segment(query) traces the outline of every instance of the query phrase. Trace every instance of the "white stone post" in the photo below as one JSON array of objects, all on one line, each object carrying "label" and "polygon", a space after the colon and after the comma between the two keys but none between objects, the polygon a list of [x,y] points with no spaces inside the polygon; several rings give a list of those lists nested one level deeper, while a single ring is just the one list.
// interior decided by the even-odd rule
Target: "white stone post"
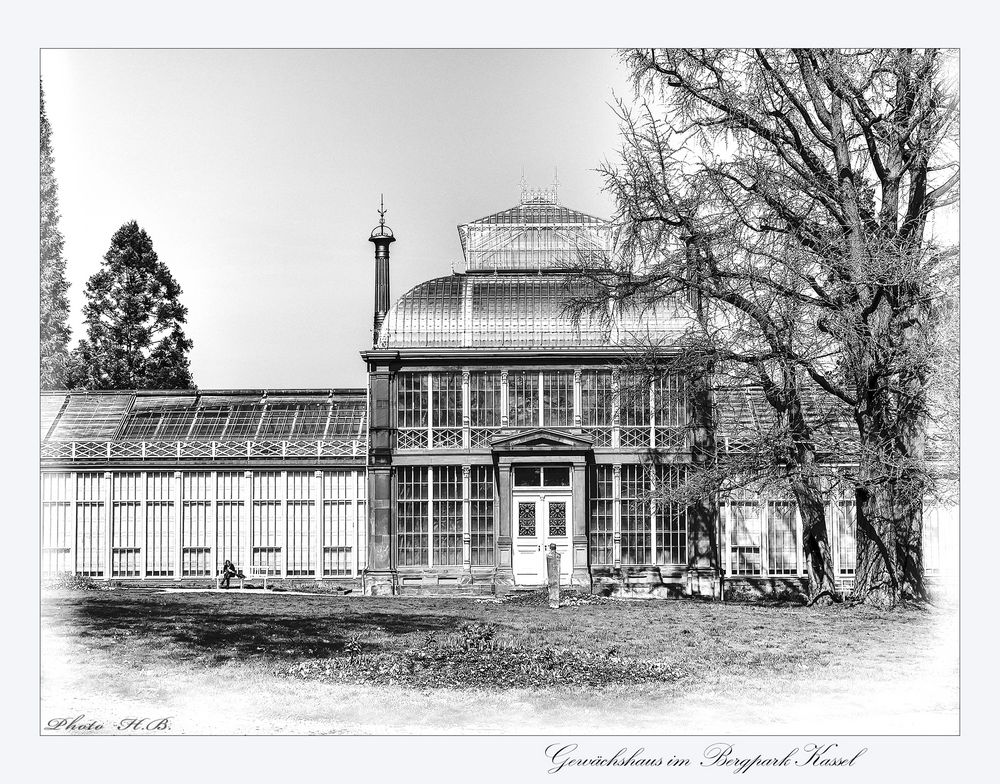
[{"label": "white stone post", "polygon": [[470,385],[471,379],[469,370],[462,370],[462,419],[463,441],[463,448],[468,451],[471,447],[471,396]]},{"label": "white stone post", "polygon": [[576,368],[573,372],[573,423],[575,427],[582,427],[582,372],[580,368]]},{"label": "white stone post", "polygon": [[316,482],[316,490],[315,494],[316,512],[315,518],[317,527],[314,552],[315,574],[316,581],[322,581],[324,574],[323,562],[325,521],[324,474],[322,470],[315,470],[314,475]]},{"label": "white stone post", "polygon": [[463,561],[463,568],[467,571],[471,571],[471,465],[462,465],[463,489],[463,527],[462,531]]},{"label": "white stone post", "polygon": [[505,428],[509,427],[509,401],[508,378],[508,371],[502,370],[500,376],[500,381],[501,385],[500,392],[500,420],[501,428]]},{"label": "white stone post", "polygon": [[105,528],[105,578],[110,580],[113,575],[113,503],[112,472],[104,472],[102,482]]},{"label": "white stone post", "polygon": [[[620,381],[620,373],[616,370],[612,372],[612,422],[611,445],[613,449],[620,449],[620,424],[621,404]],[[620,465],[618,468],[618,475],[620,479]]]},{"label": "white stone post", "polygon": [[621,471],[622,467],[619,463],[612,466],[612,477],[613,481],[612,488],[613,497],[612,510],[613,540],[613,558],[615,568],[621,568]]}]

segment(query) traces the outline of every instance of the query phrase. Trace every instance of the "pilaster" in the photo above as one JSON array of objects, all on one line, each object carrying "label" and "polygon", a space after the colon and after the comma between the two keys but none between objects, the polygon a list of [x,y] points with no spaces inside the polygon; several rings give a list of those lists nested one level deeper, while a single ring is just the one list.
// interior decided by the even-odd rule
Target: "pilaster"
[{"label": "pilaster", "polygon": [[[494,505],[497,512],[498,531],[497,538],[497,565],[495,581],[498,587],[513,587],[511,515],[510,503],[511,495],[511,480],[512,466],[508,464],[498,466],[497,496]],[[504,382],[502,389],[506,389],[506,382]]]},{"label": "pilaster", "polygon": [[394,564],[392,541],[393,531],[392,498],[392,471],[391,467],[375,466],[369,468],[368,477],[368,549],[368,564],[365,573],[365,593],[369,595],[391,595],[397,593],[397,579]]},{"label": "pilaster", "polygon": [[572,584],[585,589],[588,593],[592,591],[592,583],[588,560],[589,550],[587,532],[587,500],[586,463],[578,462],[573,465],[572,471],[573,475],[573,533],[572,558],[573,556]]}]

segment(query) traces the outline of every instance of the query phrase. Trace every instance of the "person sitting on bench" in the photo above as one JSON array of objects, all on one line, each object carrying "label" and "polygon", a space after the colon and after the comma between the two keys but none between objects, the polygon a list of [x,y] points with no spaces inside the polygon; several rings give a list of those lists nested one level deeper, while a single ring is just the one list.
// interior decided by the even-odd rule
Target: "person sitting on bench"
[{"label": "person sitting on bench", "polygon": [[242,580],[245,578],[241,571],[238,570],[229,559],[225,559],[222,571],[222,587],[228,589],[231,578],[236,577]]}]

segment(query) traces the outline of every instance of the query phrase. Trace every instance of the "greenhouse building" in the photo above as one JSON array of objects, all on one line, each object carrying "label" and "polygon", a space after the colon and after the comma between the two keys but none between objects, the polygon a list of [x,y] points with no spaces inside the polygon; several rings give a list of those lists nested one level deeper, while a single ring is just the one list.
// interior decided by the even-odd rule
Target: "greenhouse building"
[{"label": "greenhouse building", "polygon": [[[681,504],[658,500],[654,488],[679,484],[691,457],[690,430],[684,378],[667,374],[624,396],[636,384],[621,360],[624,346],[647,341],[663,346],[679,345],[692,318],[683,300],[633,312],[572,317],[565,305],[585,285],[568,268],[589,256],[605,258],[617,239],[613,223],[560,205],[553,190],[525,191],[516,206],[459,226],[464,270],[421,283],[392,302],[389,275],[392,232],[382,219],[370,236],[375,258],[374,341],[361,355],[368,368],[368,389],[210,390],[42,393],[42,572],[130,582],[213,581],[227,558],[246,572],[291,584],[323,580],[370,594],[497,593],[545,584],[545,555],[552,545],[561,556],[562,582],[584,590],[648,596],[719,595],[723,585],[765,593],[802,589],[806,576],[799,514],[788,498],[720,497],[718,522],[699,530]],[[828,514],[836,573],[848,585],[855,567],[853,499],[833,496]],[[719,394],[721,445],[758,415],[759,397],[748,388]],[[925,564],[932,573],[954,548],[936,510],[925,525]]]}]

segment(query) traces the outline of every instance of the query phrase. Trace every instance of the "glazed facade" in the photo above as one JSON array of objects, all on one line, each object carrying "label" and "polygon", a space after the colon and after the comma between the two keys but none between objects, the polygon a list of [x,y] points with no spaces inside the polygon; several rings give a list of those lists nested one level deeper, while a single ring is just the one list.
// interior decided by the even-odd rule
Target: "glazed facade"
[{"label": "glazed facade", "polygon": [[[663,501],[663,490],[682,482],[691,458],[690,415],[684,377],[638,378],[621,362],[627,347],[642,342],[680,349],[692,319],[683,301],[572,316],[566,304],[586,290],[569,268],[611,253],[616,237],[612,223],[559,205],[553,194],[535,193],[515,207],[460,226],[464,271],[423,282],[391,303],[389,295],[389,245],[396,240],[383,220],[371,235],[375,250],[374,347],[361,353],[369,371],[367,390],[246,390],[43,394],[42,402],[42,573],[147,581],[213,578],[225,559],[284,580],[348,581],[369,594],[500,592],[544,584],[544,554],[551,544],[561,556],[562,581],[587,590],[657,596],[801,591],[806,575],[799,513],[791,500],[734,493],[719,499],[719,519],[701,525],[680,505]],[[762,403],[750,390],[717,390],[720,450],[739,450],[741,437],[760,423]],[[854,501],[833,495],[828,509],[835,570],[845,585],[852,581],[856,560]],[[953,546],[937,532],[956,528],[947,511],[932,510],[925,536],[925,564],[932,573]]]}]

